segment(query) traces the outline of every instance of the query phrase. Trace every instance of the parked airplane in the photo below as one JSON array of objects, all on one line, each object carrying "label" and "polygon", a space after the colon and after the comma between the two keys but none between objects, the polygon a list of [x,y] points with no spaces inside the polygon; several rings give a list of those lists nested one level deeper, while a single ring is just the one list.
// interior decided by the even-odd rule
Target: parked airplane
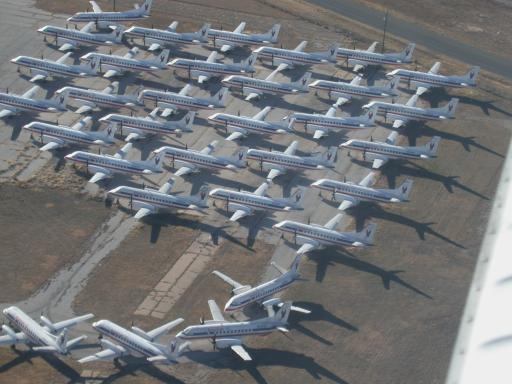
[{"label": "parked airplane", "polygon": [[274,81],[273,79],[278,71],[277,69],[264,79],[260,79],[239,75],[232,75],[222,80],[222,83],[228,86],[240,88],[243,95],[247,95],[248,96],[244,99],[248,101],[259,98],[263,94],[278,94],[283,95],[288,94],[305,93],[309,92],[307,83],[311,76],[311,72],[307,72],[298,80],[294,82],[290,82],[286,83]]},{"label": "parked airplane", "polygon": [[379,142],[358,140],[352,139],[340,145],[340,148],[345,148],[352,150],[363,151],[363,160],[373,160],[373,168],[378,169],[388,162],[391,159],[430,159],[436,157],[440,138],[439,136],[434,136],[430,142],[423,146],[407,147],[395,145],[398,134],[395,130],[388,137],[385,142]]},{"label": "parked airplane", "polygon": [[226,169],[234,171],[245,167],[246,163],[247,149],[240,149],[235,156],[224,157],[211,155],[218,143],[217,141],[213,141],[200,151],[186,148],[184,149],[168,146],[161,147],[153,152],[157,155],[164,153],[166,157],[170,158],[172,163],[172,167],[176,169],[176,163],[183,165],[174,174],[177,176],[182,176],[187,174],[199,172],[201,168],[206,168],[212,170],[221,170]]},{"label": "parked airplane", "polygon": [[397,77],[406,81],[417,88],[417,94],[421,95],[431,88],[438,87],[476,87],[476,79],[481,68],[477,66],[472,67],[468,73],[462,76],[456,75],[447,76],[438,74],[441,63],[437,61],[428,72],[415,71],[403,69],[397,69],[386,74],[389,77]]},{"label": "parked airplane", "polygon": [[147,332],[133,325],[130,330],[124,328],[108,320],[100,320],[92,324],[93,328],[98,331],[101,335],[113,340],[113,342],[104,338],[100,340],[103,349],[93,355],[87,356],[77,361],[80,363],[86,363],[90,362],[115,360],[121,357],[129,355],[140,356],[145,357],[148,362],[164,364],[172,364],[177,362],[176,360],[185,344],[178,345],[174,340],[166,346],[155,341],[185,320],[181,318],[177,319],[152,330]]},{"label": "parked airplane", "polygon": [[246,136],[250,133],[263,134],[280,134],[293,132],[293,125],[294,121],[290,120],[288,123],[280,121],[276,122],[271,122],[263,121],[272,108],[267,106],[252,117],[234,115],[223,113],[216,113],[208,117],[208,120],[222,125],[226,128],[226,132],[231,132],[231,134],[225,139],[230,141],[238,139]]},{"label": "parked airplane", "polygon": [[412,56],[414,51],[415,45],[414,43],[409,43],[402,52],[392,53],[380,53],[374,52],[378,42],[373,42],[367,50],[360,50],[344,48],[337,48],[337,57],[345,59],[347,65],[354,65],[353,71],[357,72],[369,65],[390,65],[407,64],[412,62]]},{"label": "parked airplane", "polygon": [[221,46],[220,52],[228,52],[238,46],[250,45],[273,44],[277,43],[280,28],[280,24],[274,24],[268,32],[264,34],[247,34],[243,33],[247,22],[241,22],[241,24],[233,31],[211,29],[208,31],[208,35],[213,41],[213,46],[216,47],[219,43]]},{"label": "parked airplane", "polygon": [[29,80],[33,82],[47,79],[50,75],[57,76],[74,76],[78,77],[95,76],[98,71],[98,60],[92,61],[86,65],[81,65],[65,64],[64,62],[70,57],[71,53],[69,52],[55,61],[41,58],[41,59],[28,56],[19,56],[11,60],[11,62],[18,65],[18,72],[21,65],[30,69],[30,73],[34,76]]},{"label": "parked airplane", "polygon": [[284,152],[252,149],[248,149],[247,157],[252,160],[257,160],[260,164],[260,170],[270,170],[266,180],[270,182],[276,177],[285,173],[289,169],[293,170],[306,169],[319,170],[329,168],[333,168],[337,149],[336,147],[331,147],[325,152],[319,155],[304,157],[295,155],[296,150],[298,145],[298,141],[293,141]]},{"label": "parked airplane", "polygon": [[393,126],[396,129],[401,127],[410,121],[421,120],[440,120],[453,119],[459,99],[457,98],[452,98],[445,106],[436,108],[425,108],[417,107],[416,104],[419,95],[415,94],[408,100],[406,104],[391,103],[379,101],[373,101],[363,106],[363,109],[377,109],[377,113],[384,114],[385,120],[389,117],[394,119]]},{"label": "parked airplane", "polygon": [[104,106],[108,107],[121,108],[125,107],[130,108],[141,104],[138,100],[137,96],[133,95],[118,95],[119,84],[117,81],[112,83],[107,87],[101,91],[70,86],[66,86],[56,91],[56,94],[77,100],[82,105],[74,112],[80,114],[89,112],[99,106]]},{"label": "parked airplane", "polygon": [[377,189],[371,187],[375,181],[375,173],[371,172],[358,184],[350,182],[327,179],[321,179],[311,184],[311,186],[331,193],[331,201],[342,202],[337,209],[344,210],[354,207],[362,201],[366,201],[388,203],[399,203],[407,201],[414,182],[410,179],[406,179],[397,189]]},{"label": "parked airplane", "polygon": [[127,199],[131,210],[138,210],[134,217],[138,220],[149,215],[176,210],[191,210],[203,212],[202,209],[208,208],[207,199],[209,190],[207,186],[203,186],[200,190],[198,194],[190,196],[179,196],[170,193],[176,181],[171,178],[157,190],[148,187],[138,188],[127,186],[119,186],[107,192],[109,198],[114,197],[118,199]]},{"label": "parked airplane", "polygon": [[310,128],[315,129],[313,139],[319,139],[327,135],[330,130],[335,128],[342,129],[364,129],[376,126],[374,122],[377,114],[377,108],[371,108],[363,115],[351,117],[336,117],[336,107],[331,107],[324,115],[320,114],[316,114],[295,112],[291,113],[287,118],[299,124],[303,124],[306,131]]},{"label": "parked airplane", "polygon": [[46,144],[39,148],[42,151],[47,151],[69,145],[91,145],[110,146],[115,142],[114,135],[116,130],[116,126],[109,125],[105,130],[100,132],[82,131],[82,129],[91,123],[92,118],[88,116],[78,122],[71,127],[46,123],[37,121],[32,122],[22,127],[31,133],[31,139],[35,133],[39,137],[41,144]]},{"label": "parked airplane", "polygon": [[145,174],[162,173],[161,156],[156,155],[152,158],[145,161],[137,161],[124,159],[132,147],[132,143],[128,143],[115,154],[111,155],[96,154],[80,151],[76,151],[65,156],[65,159],[81,164],[85,164],[87,172],[95,172],[89,181],[91,183],[95,183],[106,178],[113,177],[114,173],[135,174]]},{"label": "parked airplane", "polygon": [[144,59],[140,60],[135,58],[139,52],[139,48],[135,47],[127,52],[124,56],[103,54],[95,52],[90,52],[80,58],[82,60],[88,62],[95,60],[98,62],[99,66],[98,71],[104,74],[104,78],[109,78],[122,75],[128,71],[135,72],[148,72],[167,68],[166,65],[170,51],[168,50],[163,50],[157,57],[149,59]]},{"label": "parked airplane", "polygon": [[148,49],[149,51],[153,51],[167,47],[173,46],[176,44],[193,44],[208,43],[208,33],[210,24],[204,24],[199,31],[190,33],[183,33],[175,32],[179,22],[175,21],[165,30],[157,29],[134,26],[125,31],[125,35],[142,39],[144,46],[150,45]]},{"label": "parked airplane", "polygon": [[291,302],[285,302],[275,314],[272,309],[268,306],[269,316],[265,318],[254,320],[238,322],[229,322],[225,320],[218,306],[213,299],[208,301],[213,320],[201,321],[201,325],[192,325],[179,332],[176,336],[177,339],[185,340],[202,339],[211,339],[214,348],[230,348],[240,357],[245,361],[252,361],[250,356],[243,346],[243,337],[251,335],[263,335],[274,331],[289,332],[286,327],[291,306]]},{"label": "parked airplane", "polygon": [[7,117],[21,112],[21,111],[44,112],[53,112],[66,111],[67,97],[66,95],[61,95],[55,94],[52,99],[35,99],[34,96],[37,91],[41,89],[37,84],[21,95],[12,94],[7,91],[6,93],[0,91],[0,118]]},{"label": "parked airplane", "polygon": [[139,98],[141,100],[153,101],[157,106],[164,109],[161,116],[166,117],[176,110],[195,110],[221,108],[225,107],[226,100],[228,93],[228,88],[221,88],[214,96],[206,98],[200,98],[187,95],[192,87],[189,83],[179,93],[146,89],[140,93]]},{"label": "parked airplane", "polygon": [[342,214],[338,214],[330,220],[325,225],[311,224],[305,224],[289,220],[285,220],[272,226],[277,230],[293,234],[295,244],[301,245],[296,254],[302,254],[318,249],[322,249],[327,246],[341,246],[360,247],[373,245],[374,236],[377,224],[369,224],[366,228],[359,232],[339,232],[334,229],[341,222]]},{"label": "parked airplane", "polygon": [[169,66],[187,70],[189,79],[197,77],[200,84],[208,80],[212,77],[220,77],[225,75],[229,75],[243,73],[254,73],[255,71],[254,65],[257,55],[256,53],[251,54],[247,59],[243,60],[239,63],[234,63],[228,64],[216,62],[217,52],[213,50],[206,60],[194,60],[181,58],[177,58],[168,63]]},{"label": "parked airplane", "polygon": [[[228,276],[216,270],[211,272],[233,287],[231,292],[232,296],[226,304],[224,308],[224,312],[233,312],[241,309],[252,303],[257,303],[267,307],[274,304],[281,304],[282,302],[279,298],[267,299],[288,287],[299,278],[298,267],[303,254],[297,254],[289,270],[286,270],[272,261],[271,264],[280,274],[278,277],[254,287],[241,284],[235,281]],[[311,311],[292,305],[290,310],[308,314],[311,313]]]},{"label": "parked airplane", "polygon": [[153,0],[145,0],[142,6],[135,4],[134,9],[120,12],[113,12],[103,11],[95,1],[89,1],[94,11],[90,12],[80,12],[76,13],[66,20],[73,22],[92,22],[99,28],[106,28],[112,25],[116,25],[121,22],[132,21],[149,17]]},{"label": "parked airplane", "polygon": [[339,44],[332,44],[326,51],[318,52],[303,52],[308,41],[302,41],[294,50],[266,46],[260,47],[253,51],[254,52],[258,53],[259,57],[270,59],[273,67],[277,63],[279,71],[286,69],[291,68],[296,64],[299,65],[307,65],[336,63],[336,54]]},{"label": "parked airplane", "polygon": [[302,210],[302,202],[305,192],[303,188],[299,188],[288,198],[273,198],[266,195],[269,185],[268,183],[262,183],[254,192],[244,191],[233,191],[228,189],[216,188],[210,192],[210,197],[220,201],[225,202],[227,212],[235,211],[229,220],[234,222],[246,216],[253,214],[255,210],[272,211],[279,211]]},{"label": "parked airplane", "polygon": [[160,121],[155,118],[159,109],[155,108],[147,117],[139,117],[116,114],[110,114],[100,118],[99,122],[107,122],[119,127],[121,134],[128,133],[125,139],[127,142],[135,140],[143,139],[151,135],[157,135],[174,134],[180,137],[183,132],[192,132],[192,128],[196,112],[188,112],[182,119],[175,121]]},{"label": "parked airplane", "polygon": [[[54,323],[44,316],[40,317],[42,325],[35,321],[19,308],[14,306],[11,306],[3,310],[3,313],[10,325],[3,324],[2,328],[4,335],[0,336],[0,345],[9,345],[13,347],[18,344],[27,344],[32,345],[31,349],[38,352],[68,354],[68,352],[88,337],[84,335],[68,341],[68,332],[70,328],[93,317],[93,314],[87,314],[70,319]],[[11,326],[14,326],[18,331],[17,333]]]},{"label": "parked airplane", "polygon": [[51,26],[44,26],[37,31],[48,36],[54,37],[56,46],[62,43],[59,49],[60,51],[64,51],[77,48],[82,45],[108,45],[121,44],[123,35],[125,28],[122,26],[118,26],[112,33],[91,33],[90,31],[94,26],[94,22],[90,22],[81,29],[80,30]]},{"label": "parked airplane", "polygon": [[337,107],[346,103],[354,97],[377,98],[398,97],[399,93],[397,87],[400,81],[399,77],[392,79],[384,86],[365,86],[360,84],[362,77],[358,75],[349,83],[343,82],[338,82],[323,80],[317,80],[310,84],[309,83],[309,88],[326,91],[328,94],[330,100],[332,96],[337,97],[337,102],[332,106]]}]

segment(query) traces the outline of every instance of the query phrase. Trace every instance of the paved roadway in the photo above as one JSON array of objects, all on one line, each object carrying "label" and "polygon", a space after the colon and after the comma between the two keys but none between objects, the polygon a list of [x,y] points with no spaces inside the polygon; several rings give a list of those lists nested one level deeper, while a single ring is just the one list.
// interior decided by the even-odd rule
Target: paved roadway
[{"label": "paved roadway", "polygon": [[[423,28],[417,24],[400,19],[400,20],[389,16],[388,21],[387,32],[402,38],[419,44],[424,46],[430,50],[444,54],[471,65],[477,65],[489,71],[512,80],[512,70],[509,64],[509,60],[448,37],[436,32]],[[352,0],[307,0],[308,2],[325,8],[377,29],[383,29],[383,13],[363,5],[356,1]]]}]

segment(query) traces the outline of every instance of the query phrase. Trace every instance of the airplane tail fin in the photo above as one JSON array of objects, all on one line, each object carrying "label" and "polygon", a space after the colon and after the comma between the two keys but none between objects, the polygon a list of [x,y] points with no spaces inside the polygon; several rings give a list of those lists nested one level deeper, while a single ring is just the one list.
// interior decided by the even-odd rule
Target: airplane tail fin
[{"label": "airplane tail fin", "polygon": [[401,79],[401,77],[399,76],[395,76],[391,79],[390,79],[388,83],[386,84],[385,89],[391,93],[391,94],[395,94],[397,92],[397,88],[400,83]]},{"label": "airplane tail fin", "polygon": [[201,28],[200,30],[195,33],[197,34],[195,34],[199,41],[203,42],[207,42],[208,38],[208,34],[211,24],[209,23],[205,23]]},{"label": "airplane tail fin", "polygon": [[312,73],[310,72],[306,72],[300,79],[292,83],[298,89],[302,91],[307,91],[308,89],[308,82],[311,77]]},{"label": "airplane tail fin", "polygon": [[142,11],[142,15],[147,16],[151,15],[150,14],[151,9],[153,1],[154,0],[145,0],[143,4],[140,8]]},{"label": "airplane tail fin", "polygon": [[168,49],[164,49],[166,50],[162,50],[160,54],[158,56],[151,60],[151,62],[157,65],[162,67],[165,66],[168,61],[170,53],[170,50]]},{"label": "airplane tail fin", "polygon": [[294,192],[287,200],[290,205],[295,208],[302,208],[302,204],[304,197],[305,193],[305,189],[301,187],[298,187]]},{"label": "airplane tail fin", "polygon": [[356,233],[358,236],[361,242],[362,243],[366,245],[373,245],[374,243],[374,238],[377,226],[377,224],[375,224],[371,223],[365,228],[361,231]]},{"label": "airplane tail fin", "polygon": [[118,94],[119,90],[119,82],[117,81],[113,82],[107,87],[107,88],[111,89],[111,94]]},{"label": "airplane tail fin", "polygon": [[473,85],[473,87],[476,83],[476,80],[480,70],[480,68],[479,66],[475,66],[470,69],[470,71],[463,77],[466,79],[467,79],[469,85]]},{"label": "airplane tail fin", "polygon": [[209,188],[207,185],[203,185],[197,194],[193,196],[194,200],[197,200],[200,205],[203,206],[207,206],[207,202],[209,190]]},{"label": "airplane tail fin", "polygon": [[254,52],[246,59],[241,62],[241,64],[242,68],[246,71],[250,71],[254,70],[254,66],[253,66],[256,61],[258,54],[257,52]]},{"label": "airplane tail fin", "polygon": [[194,120],[196,113],[195,111],[190,111],[178,122],[179,124],[180,129],[186,132],[191,132]]},{"label": "airplane tail fin", "polygon": [[114,123],[110,123],[104,131],[103,134],[104,132],[105,137],[109,139],[113,139],[118,127],[118,124]]},{"label": "airplane tail fin", "polygon": [[378,109],[378,107],[374,105],[375,106],[370,107],[364,115],[363,115],[366,119],[366,123],[369,124],[374,124],[375,119],[377,115]]},{"label": "airplane tail fin", "polygon": [[214,105],[215,105],[219,107],[225,107],[226,105],[226,101],[228,94],[228,89],[227,87],[223,87],[212,97],[210,99]]},{"label": "airplane tail fin", "polygon": [[452,98],[447,105],[441,108],[441,109],[443,112],[447,112],[447,114],[449,118],[453,118],[459,102],[459,99],[457,98]]},{"label": "airplane tail fin", "polygon": [[317,156],[323,161],[324,165],[331,166],[333,165],[336,159],[336,156],[338,147],[334,146],[330,146],[328,150]]},{"label": "airplane tail fin", "polygon": [[68,328],[64,328],[57,336],[56,341],[59,347],[66,351],[67,351],[66,345],[67,343]]},{"label": "airplane tail fin", "polygon": [[412,61],[412,57],[415,47],[415,43],[409,43],[400,54],[401,57],[404,62],[410,62]]},{"label": "airplane tail fin", "polygon": [[91,73],[97,74],[100,70],[101,61],[100,57],[96,56],[93,56],[93,57],[84,67],[91,70],[93,72]]},{"label": "airplane tail fin", "polygon": [[63,93],[55,94],[54,99],[57,103],[57,105],[59,108],[60,109],[66,109],[68,102],[68,92],[61,92]]},{"label": "airplane tail fin", "polygon": [[146,160],[146,163],[152,168],[156,170],[161,171],[162,170],[163,158],[165,155],[165,151],[161,151],[163,152],[155,152],[153,153],[153,157]]},{"label": "airplane tail fin", "polygon": [[399,187],[394,190],[396,194],[400,199],[401,200],[408,200],[412,187],[413,183],[413,179],[406,179]]},{"label": "airplane tail fin", "polygon": [[438,136],[434,136],[431,141],[427,144],[425,146],[426,151],[429,156],[431,157],[435,157],[437,154],[437,152],[439,144],[441,138]]},{"label": "airplane tail fin", "polygon": [[335,43],[331,45],[330,45],[327,51],[326,52],[326,59],[330,62],[336,63],[337,57],[337,51],[339,47],[339,43]]},{"label": "airplane tail fin", "polygon": [[279,24],[274,24],[270,30],[264,35],[270,39],[268,40],[272,43],[276,43],[278,41],[278,37],[281,25]]},{"label": "airplane tail fin", "polygon": [[127,28],[122,25],[118,25],[114,31],[111,34],[115,43],[121,43],[122,41],[123,35],[125,31]]},{"label": "airplane tail fin", "polygon": [[277,321],[278,322],[283,325],[287,324],[289,315],[291,310],[292,302],[290,301],[286,301],[272,317],[272,319]]},{"label": "airplane tail fin", "polygon": [[231,161],[235,164],[240,167],[244,167],[246,166],[247,158],[247,154],[248,150],[247,148],[243,148],[239,150],[237,154],[231,157]]}]

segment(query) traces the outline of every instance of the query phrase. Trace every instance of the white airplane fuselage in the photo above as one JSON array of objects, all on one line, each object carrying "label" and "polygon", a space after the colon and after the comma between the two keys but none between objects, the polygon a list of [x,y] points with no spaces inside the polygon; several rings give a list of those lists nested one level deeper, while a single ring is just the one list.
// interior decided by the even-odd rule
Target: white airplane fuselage
[{"label": "white airplane fuselage", "polygon": [[101,91],[71,87],[68,86],[61,89],[60,92],[68,92],[68,96],[71,98],[99,105],[110,107],[118,107],[116,108],[130,107],[134,106],[137,102],[135,98],[132,98],[128,96],[112,94],[107,94]]},{"label": "white airplane fuselage", "polygon": [[79,44],[102,45],[111,45],[115,44],[113,37],[109,34],[104,34],[84,32],[78,30],[62,28],[62,27],[47,26],[37,30],[41,33],[62,40],[60,41],[75,42]]},{"label": "white airplane fuselage", "polygon": [[298,88],[291,83],[283,83],[261,79],[252,78],[246,76],[234,75],[222,80],[222,83],[227,85],[244,89],[251,90],[261,91],[262,93],[277,94],[292,94],[300,92]]},{"label": "white airplane fuselage", "polygon": [[154,102],[164,107],[166,106],[175,107],[179,109],[194,110],[209,109],[218,108],[211,101],[204,99],[197,98],[189,96],[180,95],[176,93],[167,92],[161,91],[149,90],[145,90],[141,92],[141,97],[145,100]]},{"label": "white airplane fuselage", "polygon": [[154,71],[159,69],[163,69],[166,67],[159,68],[153,63],[144,60],[140,60],[127,58],[120,56],[103,54],[94,52],[86,55],[87,56],[82,58],[87,61],[92,59],[95,57],[99,58],[100,71],[106,69],[110,69],[128,71]]},{"label": "white airplane fuselage", "polygon": [[56,103],[54,103],[49,100],[40,100],[28,98],[12,94],[0,93],[0,110],[2,105],[8,107],[12,107],[16,109],[23,110],[39,112],[58,112],[59,110]]},{"label": "white airplane fuselage", "polygon": [[258,52],[258,56],[261,57],[278,61],[282,60],[296,64],[303,65],[326,64],[330,62],[324,57],[324,55],[300,51],[290,50],[279,48],[264,46],[255,50],[255,52]]},{"label": "white airplane fuselage", "polygon": [[263,165],[274,166],[290,169],[314,169],[318,170],[327,168],[332,166],[322,164],[317,158],[309,157],[304,157],[293,155],[288,155],[281,152],[272,152],[261,150],[250,149],[247,154],[247,159],[256,160],[263,163]]},{"label": "white airplane fuselage", "polygon": [[197,41],[197,37],[195,33],[180,33],[169,31],[164,30],[147,28],[139,27],[130,27],[125,33],[126,35],[144,39],[153,42],[158,42],[164,45],[174,44],[178,43],[183,44],[199,44],[201,41]]},{"label": "white airplane fuselage", "polygon": [[231,169],[236,168],[232,163],[227,160],[223,158],[207,154],[203,154],[197,151],[176,148],[174,147],[168,147],[165,151],[165,157],[172,159],[173,162],[181,163],[185,165],[189,164],[196,167],[203,168],[207,168],[220,170],[225,169]]},{"label": "white airplane fuselage", "polygon": [[64,157],[67,159],[78,163],[85,164],[92,172],[101,171],[104,169],[111,171],[113,173],[138,174],[144,174],[161,173],[162,171],[155,168],[153,169],[148,166],[145,162],[139,161],[132,161],[125,159],[116,158],[112,156],[95,154],[87,152],[77,151]]},{"label": "white airplane fuselage", "polygon": [[326,91],[330,94],[333,93],[340,93],[348,95],[355,97],[376,98],[383,98],[395,96],[399,95],[396,93],[390,92],[390,90],[383,87],[367,86],[359,85],[355,85],[347,83],[330,81],[318,80],[308,86],[311,88]]},{"label": "white airplane fuselage", "polygon": [[257,195],[249,192],[241,192],[228,190],[226,189],[218,188],[210,191],[210,197],[214,198],[214,199],[227,202],[229,204],[238,204],[246,206],[256,210],[260,210],[283,211],[290,207],[290,203],[283,199],[275,199],[270,197]]},{"label": "white airplane fuselage", "polygon": [[106,135],[95,133],[97,132],[86,132],[74,129],[69,127],[39,122],[33,122],[24,126],[23,128],[33,133],[41,135],[45,139],[49,140],[54,139],[68,143],[82,145],[95,145],[97,140],[101,140],[106,144],[112,144],[113,141],[107,139]]},{"label": "white airplane fuselage", "polygon": [[446,112],[443,112],[439,109],[428,108],[424,108],[409,106],[401,104],[388,103],[379,101],[368,103],[365,107],[370,107],[374,106],[378,108],[378,113],[398,117],[398,118],[402,117],[409,120],[437,120],[452,119]]},{"label": "white airplane fuselage", "polygon": [[130,128],[146,132],[153,134],[175,134],[178,127],[169,122],[163,122],[156,120],[152,120],[144,118],[117,114],[110,114],[103,117],[99,120],[102,121],[118,124],[120,128]]},{"label": "white airplane fuselage", "polygon": [[279,124],[268,122],[261,120],[256,120],[252,118],[248,117],[239,116],[222,113],[217,113],[207,118],[207,119],[216,123],[221,124],[227,127],[231,127],[240,128],[254,133],[261,134],[272,134],[287,131],[287,128]]},{"label": "white airplane fuselage", "polygon": [[242,73],[246,72],[250,73],[255,71],[254,69],[250,69],[243,66],[239,64],[229,64],[209,62],[202,60],[195,60],[185,59],[180,58],[174,60],[169,63],[170,66],[181,69],[188,70],[192,72],[197,72],[211,74],[220,76],[225,75],[229,75]]},{"label": "white airplane fuselage", "polygon": [[55,337],[51,334],[34,320],[22,311],[16,307],[9,307],[3,310],[4,316],[8,319],[9,323],[13,324],[17,329],[25,334],[32,344],[40,346],[48,346],[53,347],[60,351],[61,349],[56,341]]},{"label": "white airplane fuselage", "polygon": [[469,80],[460,76],[446,76],[438,74],[421,72],[402,69],[399,69],[392,72],[394,76],[400,76],[403,81],[412,81],[410,82],[415,83],[425,84],[434,87],[452,87],[456,88],[469,87],[475,87],[477,84],[472,84],[468,82]]},{"label": "white airplane fuselage", "polygon": [[365,153],[371,153],[385,156],[391,158],[419,159],[424,158],[431,158],[422,147],[405,147],[379,142],[373,142],[358,140],[350,140],[341,145],[348,149],[361,151]]},{"label": "white airplane fuselage", "polygon": [[53,74],[64,76],[84,77],[89,76],[94,76],[94,73],[87,73],[85,69],[75,65],[70,65],[53,61],[25,56],[18,56],[18,57],[10,61],[18,65],[26,67],[31,69],[44,71]]},{"label": "white airplane fuselage", "polygon": [[387,191],[359,185],[352,183],[342,182],[326,179],[322,179],[312,184],[312,186],[335,194],[336,196],[341,195],[341,197],[346,196],[350,198],[355,198],[359,200],[372,201],[387,203],[393,202],[396,198],[396,194],[391,193]]},{"label": "white airplane fuselage", "polygon": [[355,129],[359,129],[372,127],[376,124],[367,122],[367,118],[363,119],[359,117],[331,117],[323,115],[316,114],[300,113],[295,113],[290,114],[290,118],[294,118],[296,123],[308,125],[334,128]]},{"label": "white airplane fuselage", "polygon": [[344,48],[338,48],[337,53],[337,58],[343,58],[351,62],[363,64],[378,65],[395,65],[409,63],[412,61],[406,61],[404,60],[396,54],[384,54],[373,52],[369,52],[365,50],[355,50]]}]

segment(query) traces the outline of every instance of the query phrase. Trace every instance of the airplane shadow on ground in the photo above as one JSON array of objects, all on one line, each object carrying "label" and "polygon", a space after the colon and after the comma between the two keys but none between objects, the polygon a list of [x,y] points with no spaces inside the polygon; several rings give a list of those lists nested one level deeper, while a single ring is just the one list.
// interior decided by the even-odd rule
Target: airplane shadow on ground
[{"label": "airplane shadow on ground", "polygon": [[[458,188],[473,195],[485,200],[490,200],[487,196],[483,195],[469,187],[455,180],[460,176],[445,176],[431,171],[421,166],[406,160],[400,161],[393,161],[393,164],[382,168],[381,172],[387,179],[389,188],[396,188],[396,180],[398,176],[407,176],[428,179],[442,183],[449,193],[454,193],[454,188]],[[367,168],[371,168],[371,163],[365,161],[352,158],[352,162],[359,165]]]},{"label": "airplane shadow on ground", "polygon": [[410,125],[406,126],[402,133],[408,138],[409,145],[416,146],[417,137],[428,137],[439,136],[443,140],[458,142],[463,146],[466,151],[470,152],[472,147],[480,149],[496,156],[503,158],[503,155],[477,142],[474,136],[463,136],[448,132],[443,131],[430,127],[424,122],[416,122],[414,126]]},{"label": "airplane shadow on ground", "polygon": [[494,105],[495,100],[484,101],[464,96],[451,96],[445,88],[435,88],[421,96],[422,98],[429,102],[433,108],[438,107],[443,105],[447,102],[453,97],[457,97],[460,103],[469,105],[473,105],[479,107],[485,115],[490,116],[490,111],[494,111],[505,115],[506,116],[511,117],[512,113]]},{"label": "airplane shadow on ground", "polygon": [[[315,380],[327,379],[339,384],[347,384],[349,383],[319,364],[311,357],[301,353],[289,352],[291,351],[265,348],[261,349],[253,349],[244,347],[254,360],[247,362],[242,362],[228,350],[214,351],[216,352],[193,351],[183,353],[190,359],[213,368],[217,368],[230,369],[236,372],[247,371],[257,383],[262,384],[268,383],[259,370],[260,367],[282,366],[293,369],[302,369],[309,373]],[[213,352],[220,355],[218,359],[212,359]]]},{"label": "airplane shadow on ground", "polygon": [[[450,239],[431,228],[436,222],[419,222],[413,219],[394,213],[388,211],[378,204],[370,202],[362,202],[356,206],[343,212],[355,218],[356,226],[356,230],[360,231],[363,229],[365,222],[373,218],[390,221],[399,224],[413,228],[417,232],[418,236],[421,240],[426,240],[425,235],[428,234],[438,238],[454,246],[462,249],[466,249],[462,244]],[[327,198],[323,198],[323,201],[334,208],[339,207],[339,202],[335,202]]]},{"label": "airplane shadow on ground", "polygon": [[393,282],[416,293],[417,294],[429,299],[433,299],[431,296],[408,283],[397,275],[404,272],[403,270],[386,270],[378,266],[357,258],[351,253],[345,250],[328,248],[324,250],[312,252],[308,254],[310,259],[317,263],[316,281],[320,282],[324,279],[327,267],[336,264],[341,264],[353,269],[371,274],[381,278],[384,288],[388,290],[391,288],[391,283]]},{"label": "airplane shadow on ground", "polygon": [[299,319],[295,315],[290,317],[289,323],[292,330],[296,330],[313,339],[325,345],[334,345],[331,341],[326,339],[312,331],[302,324],[306,322],[317,322],[319,321],[328,322],[334,325],[345,328],[350,331],[355,332],[359,332],[359,328],[346,321],[334,315],[328,311],[320,304],[309,302],[294,301],[293,304],[299,307],[310,310],[310,314],[301,315]]}]

